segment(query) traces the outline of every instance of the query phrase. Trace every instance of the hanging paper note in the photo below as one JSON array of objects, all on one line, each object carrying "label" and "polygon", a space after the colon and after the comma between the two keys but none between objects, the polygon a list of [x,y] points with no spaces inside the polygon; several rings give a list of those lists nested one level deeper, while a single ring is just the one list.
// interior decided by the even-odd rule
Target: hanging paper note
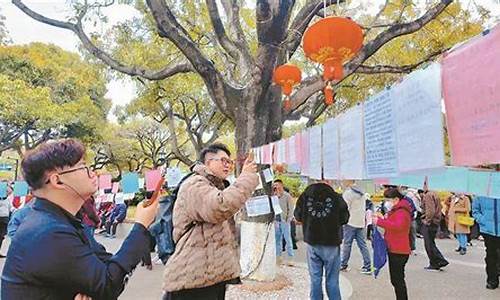
[{"label": "hanging paper note", "polygon": [[274,180],[274,176],[273,172],[271,168],[268,168],[262,171],[264,178],[267,184],[267,182],[272,182]]},{"label": "hanging paper note", "polygon": [[260,196],[249,199],[245,204],[248,216],[251,217],[267,214],[271,212],[269,203],[269,199],[267,195],[263,196]]},{"label": "hanging paper note", "polygon": [[111,192],[112,194],[116,194],[118,192],[120,185],[120,183],[118,182],[116,182],[112,184],[112,188]]},{"label": "hanging paper note", "polygon": [[265,164],[272,164],[272,155],[273,145],[271,144],[267,144],[263,146],[263,152],[262,163]]},{"label": "hanging paper note", "polygon": [[124,203],[125,199],[124,193],[118,192],[120,193],[115,194],[114,197],[115,204],[120,204]]},{"label": "hanging paper note", "polygon": [[274,163],[279,164],[281,164],[285,162],[285,145],[284,140],[280,140],[274,143],[275,150],[274,148],[275,154],[275,158]]},{"label": "hanging paper note", "polygon": [[167,168],[167,183],[168,187],[176,187],[182,179],[183,175],[180,169],[180,168],[177,167]]},{"label": "hanging paper note", "polygon": [[393,103],[391,90],[384,90],[364,103],[364,129],[365,145],[366,173],[368,178],[387,177],[397,176],[398,172],[397,155],[396,132],[394,120]]},{"label": "hanging paper note", "polygon": [[144,189],[145,183],[145,178],[141,177],[139,179],[139,187],[140,189]]},{"label": "hanging paper note", "polygon": [[159,170],[150,170],[146,172],[145,177],[146,187],[146,191],[154,191],[157,185],[161,178],[161,171]]},{"label": "hanging paper note", "polygon": [[98,183],[99,189],[108,189],[112,188],[112,184],[111,179],[112,181],[112,175],[110,174],[101,174],[98,179]]},{"label": "hanging paper note", "polygon": [[340,148],[340,179],[364,179],[364,146],[363,141],[364,137],[363,130],[363,118],[362,107],[359,105],[350,109],[338,118]]},{"label": "hanging paper note", "polygon": [[496,163],[500,163],[500,99],[499,95],[500,87],[500,25],[483,37],[475,39],[453,51],[443,58],[443,85],[448,129],[453,165],[473,166]]},{"label": "hanging paper note", "polygon": [[377,185],[389,185],[390,183],[389,179],[387,178],[377,178],[379,179],[374,179],[374,183]]},{"label": "hanging paper note", "polygon": [[310,135],[309,130],[307,130],[301,133],[301,174],[305,176],[309,176],[310,174],[310,165],[309,154],[310,148],[309,149],[310,138],[309,140]]},{"label": "hanging paper note", "polygon": [[397,134],[397,146],[399,170],[400,173],[429,169],[441,168],[445,165],[444,152],[443,125],[443,120],[441,106],[441,94],[440,65],[436,63],[423,70],[416,71],[407,77],[399,84],[393,87],[392,92]]},{"label": "hanging paper note", "polygon": [[7,196],[7,190],[8,186],[7,182],[0,182],[0,198],[6,198]]},{"label": "hanging paper note", "polygon": [[457,192],[467,192],[468,188],[468,168],[450,167],[444,169],[444,172],[433,174],[428,176],[428,188],[431,190],[439,190]]},{"label": "hanging paper note", "polygon": [[302,164],[303,151],[302,144],[302,133],[300,132],[295,135],[295,153],[297,161],[298,165],[299,163],[299,168],[301,168]]},{"label": "hanging paper note", "polygon": [[106,201],[109,202],[113,202],[114,200],[115,194],[113,193],[109,194],[107,194],[106,197]]},{"label": "hanging paper note", "polygon": [[138,175],[139,174],[130,172],[131,173],[125,173],[122,177],[121,185],[122,187],[122,192],[125,193],[135,193],[139,191]]},{"label": "hanging paper note", "polygon": [[400,186],[404,186],[418,189],[422,189],[424,184],[425,178],[425,176],[421,175],[407,175],[405,176],[401,176],[389,179],[389,183],[392,185]]},{"label": "hanging paper note", "polygon": [[275,215],[278,215],[283,213],[283,212],[279,203],[279,199],[278,196],[271,196],[272,204]]},{"label": "hanging paper note", "polygon": [[26,181],[15,181],[14,185],[14,189],[13,193],[15,197],[20,196],[20,197],[25,196],[29,193],[28,192],[29,187]]},{"label": "hanging paper note", "polygon": [[337,119],[329,119],[323,126],[323,145],[322,149],[323,169],[323,177],[326,179],[339,179],[339,152],[338,129],[338,123]]},{"label": "hanging paper note", "polygon": [[297,161],[296,152],[296,135],[294,135],[288,139],[288,148],[289,154],[287,162],[287,164],[292,165],[290,164],[295,164],[299,161]]},{"label": "hanging paper note", "polygon": [[473,194],[484,196],[488,196],[488,189],[490,182],[490,178],[491,172],[485,171],[475,171],[469,170],[468,175],[468,193]]},{"label": "hanging paper note", "polygon": [[490,183],[490,189],[489,196],[495,198],[500,198],[500,172],[495,172],[491,174]]},{"label": "hanging paper note", "polygon": [[309,131],[310,135],[309,140],[309,176],[314,179],[322,179],[322,126],[313,126]]}]

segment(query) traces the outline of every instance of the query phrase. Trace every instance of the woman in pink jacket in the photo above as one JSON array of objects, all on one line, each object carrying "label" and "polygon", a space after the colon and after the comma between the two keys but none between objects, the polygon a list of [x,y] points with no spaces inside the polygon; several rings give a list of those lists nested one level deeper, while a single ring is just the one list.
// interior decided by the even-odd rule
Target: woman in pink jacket
[{"label": "woman in pink jacket", "polygon": [[408,299],[407,290],[405,280],[405,267],[411,253],[409,236],[412,218],[412,208],[410,204],[396,188],[390,188],[384,192],[384,196],[391,207],[385,218],[381,218],[376,216],[373,217],[373,223],[385,230],[384,238],[386,242],[388,250],[388,258],[391,283],[395,291],[397,300]]}]

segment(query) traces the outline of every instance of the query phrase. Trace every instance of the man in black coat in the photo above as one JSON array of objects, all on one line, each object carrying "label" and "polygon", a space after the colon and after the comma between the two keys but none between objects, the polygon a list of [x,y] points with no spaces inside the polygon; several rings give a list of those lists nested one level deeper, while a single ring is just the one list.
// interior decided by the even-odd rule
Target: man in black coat
[{"label": "man in black coat", "polygon": [[297,221],[303,223],[304,240],[307,246],[307,257],[311,284],[310,299],[322,299],[322,285],[323,269],[326,274],[326,289],[329,299],[341,299],[339,283],[340,261],[340,245],[342,241],[342,226],[348,222],[349,218],[349,213],[347,205],[340,194],[336,193],[331,186],[325,183],[318,183],[308,186],[300,196],[297,202],[294,214]]}]

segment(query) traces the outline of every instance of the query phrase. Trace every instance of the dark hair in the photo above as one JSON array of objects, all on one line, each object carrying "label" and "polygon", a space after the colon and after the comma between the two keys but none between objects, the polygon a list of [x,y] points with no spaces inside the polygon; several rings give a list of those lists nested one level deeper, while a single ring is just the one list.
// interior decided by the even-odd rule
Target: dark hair
[{"label": "dark hair", "polygon": [[283,185],[283,181],[280,179],[276,179],[276,181],[275,179],[273,183],[279,183]]},{"label": "dark hair", "polygon": [[62,168],[68,166],[73,166],[79,162],[84,156],[85,152],[85,148],[80,141],[73,139],[65,139],[63,140],[53,141],[42,144],[27,153],[22,161],[21,166],[24,178],[30,187],[35,190],[40,188],[44,185],[46,172],[52,171],[58,168]]},{"label": "dark hair", "polygon": [[421,194],[425,192],[424,191],[423,189],[418,189],[417,193]]},{"label": "dark hair", "polygon": [[206,155],[209,153],[216,154],[220,151],[226,152],[225,153],[229,156],[231,156],[231,152],[228,150],[227,146],[221,143],[214,143],[203,149],[200,153],[200,157],[199,159],[201,163],[205,163]]},{"label": "dark hair", "polygon": [[389,198],[391,199],[396,198],[403,199],[404,197],[399,191],[397,188],[389,188],[384,192],[384,196],[385,198]]}]

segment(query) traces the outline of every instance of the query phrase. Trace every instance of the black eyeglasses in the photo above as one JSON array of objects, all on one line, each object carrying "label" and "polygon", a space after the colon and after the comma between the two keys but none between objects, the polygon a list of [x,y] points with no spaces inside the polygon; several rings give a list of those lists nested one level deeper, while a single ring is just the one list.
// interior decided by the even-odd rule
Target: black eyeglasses
[{"label": "black eyeglasses", "polygon": [[221,161],[222,165],[232,166],[234,165],[234,161],[230,159],[229,159],[222,157],[224,158],[212,158],[208,160]]},{"label": "black eyeglasses", "polygon": [[[87,166],[83,166],[76,168],[67,170],[60,172],[56,173],[59,175],[67,174],[70,173],[81,170],[85,169],[88,177],[90,178],[91,176],[91,169]],[[44,183],[48,184],[50,180],[51,179],[46,179],[48,180]]]}]

